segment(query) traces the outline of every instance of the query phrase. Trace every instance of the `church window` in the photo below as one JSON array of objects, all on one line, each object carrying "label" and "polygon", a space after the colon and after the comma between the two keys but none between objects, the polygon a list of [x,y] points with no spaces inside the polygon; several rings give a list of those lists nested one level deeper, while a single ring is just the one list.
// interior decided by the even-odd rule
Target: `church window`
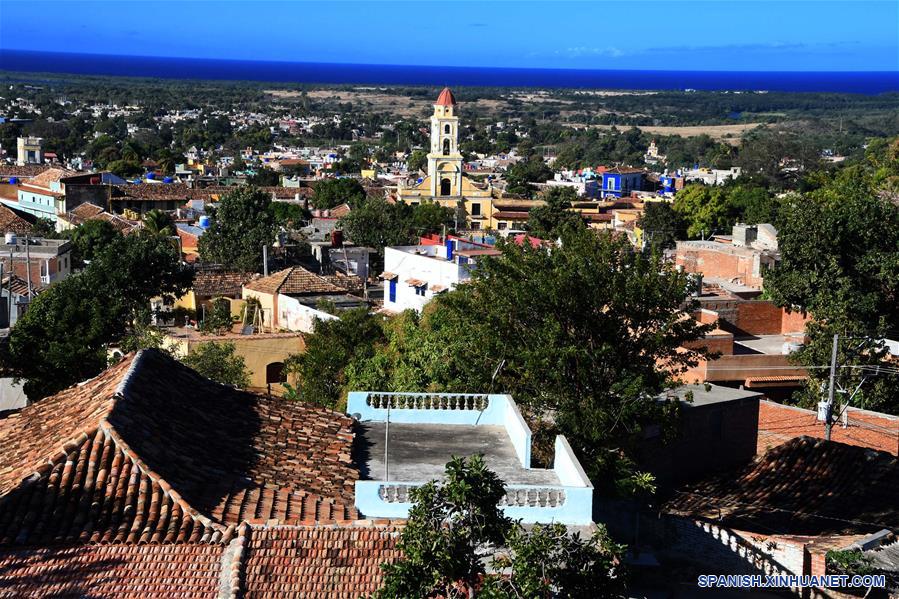
[{"label": "church window", "polygon": [[445,139],[443,143],[443,155],[449,155],[450,153],[450,141],[449,139]]},{"label": "church window", "polygon": [[440,195],[447,196],[451,195],[451,182],[449,178],[445,178],[441,180],[440,189]]},{"label": "church window", "polygon": [[448,134],[451,133],[451,128],[449,124],[446,124],[444,128],[444,133]]}]

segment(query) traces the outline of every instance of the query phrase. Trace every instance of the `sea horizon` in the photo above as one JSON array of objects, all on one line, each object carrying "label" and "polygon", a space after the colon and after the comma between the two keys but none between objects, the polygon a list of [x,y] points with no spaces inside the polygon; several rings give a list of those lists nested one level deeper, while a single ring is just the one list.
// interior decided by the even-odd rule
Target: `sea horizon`
[{"label": "sea horizon", "polygon": [[397,85],[441,85],[483,87],[514,87],[640,90],[764,91],[875,94],[899,91],[899,71],[723,71],[573,69],[396,65],[245,60],[71,53],[0,49],[0,71],[14,72],[173,79],[178,80],[206,80],[317,84]]}]

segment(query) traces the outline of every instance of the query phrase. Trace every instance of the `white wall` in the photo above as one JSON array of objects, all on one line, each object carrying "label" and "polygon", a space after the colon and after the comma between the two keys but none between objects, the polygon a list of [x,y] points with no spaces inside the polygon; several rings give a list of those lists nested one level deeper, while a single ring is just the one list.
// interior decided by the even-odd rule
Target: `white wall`
[{"label": "white wall", "polygon": [[302,304],[295,298],[281,294],[279,294],[277,303],[278,307],[278,323],[279,327],[293,331],[309,333],[313,331],[315,319],[326,320],[336,320],[338,317],[328,313],[320,311]]},{"label": "white wall", "polygon": [[[456,263],[456,259],[450,261],[445,259],[445,246],[404,246],[399,248],[385,247],[385,271],[397,274],[396,285],[396,301],[391,303],[389,291],[390,283],[385,280],[384,289],[384,307],[393,311],[400,312],[410,308],[419,311],[434,295],[432,289],[436,284],[451,290],[460,281],[468,278],[468,270]],[[409,279],[419,279],[427,283],[424,296],[417,295],[415,288],[405,282]],[[436,256],[417,255],[413,252],[417,247],[432,253],[436,252]]]}]

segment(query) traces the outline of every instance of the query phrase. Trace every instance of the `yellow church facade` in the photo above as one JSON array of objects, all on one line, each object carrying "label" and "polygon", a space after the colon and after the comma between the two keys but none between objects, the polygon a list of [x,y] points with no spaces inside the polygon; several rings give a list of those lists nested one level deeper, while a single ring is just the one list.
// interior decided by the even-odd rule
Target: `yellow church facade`
[{"label": "yellow church facade", "polygon": [[471,230],[495,230],[498,226],[493,217],[495,211],[494,202],[500,196],[491,186],[481,187],[463,174],[463,158],[458,146],[459,134],[459,120],[455,98],[450,88],[444,88],[434,105],[434,112],[430,119],[430,130],[431,142],[427,160],[428,175],[419,183],[411,187],[399,186],[397,194],[399,199],[409,204],[432,201],[444,207],[456,210],[461,206],[465,215],[465,222],[458,225]]}]

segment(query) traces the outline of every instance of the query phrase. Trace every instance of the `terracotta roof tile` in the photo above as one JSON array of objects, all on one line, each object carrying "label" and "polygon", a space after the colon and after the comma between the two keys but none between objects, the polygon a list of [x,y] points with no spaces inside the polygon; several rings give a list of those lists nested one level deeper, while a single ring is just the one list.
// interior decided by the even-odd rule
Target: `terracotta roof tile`
[{"label": "terracotta roof tile", "polygon": [[245,288],[263,293],[274,294],[281,293],[287,295],[345,293],[346,289],[338,286],[319,276],[299,266],[295,266],[277,272],[267,277],[257,279],[245,285]]},{"label": "terracotta roof tile", "polygon": [[36,221],[36,217],[26,212],[12,208],[4,204],[0,204],[0,233],[14,232],[19,235],[24,235],[31,232]]},{"label": "terracotta roof tile", "polygon": [[28,183],[34,186],[46,188],[53,183],[59,182],[60,179],[78,174],[76,171],[62,168],[50,168],[43,171],[39,174],[33,177]]},{"label": "terracotta roof tile", "polygon": [[224,548],[219,545],[134,545],[114,544],[47,547],[0,548],[0,597],[119,597],[138,598],[161,597],[217,597]]},{"label": "terracotta roof tile", "polygon": [[743,469],[681,488],[663,508],[666,512],[715,520],[742,530],[770,533],[811,535],[826,534],[851,534],[899,528],[899,461],[888,453],[807,437],[799,437],[770,450]]},{"label": "terracotta roof tile", "polygon": [[51,167],[47,165],[32,164],[26,165],[14,165],[0,164],[0,177],[9,178],[9,177],[28,178],[34,177],[50,169]]},{"label": "terracotta roof tile", "polygon": [[400,530],[392,526],[367,527],[355,526],[345,527],[311,526],[307,527],[250,527],[241,583],[245,598],[261,599],[290,596],[297,597],[326,597],[336,599],[356,599],[376,591],[382,580],[381,564],[395,561],[400,556],[396,545]]},{"label": "terracotta roof tile", "polygon": [[241,295],[242,286],[260,275],[250,273],[244,273],[240,271],[227,269],[221,266],[197,266],[193,284],[194,293],[201,296],[218,296],[237,297]]},{"label": "terracotta roof tile", "polygon": [[[353,436],[350,418],[332,411],[278,398],[268,399],[214,383],[158,351],[148,349],[120,363],[93,380],[43,400],[0,420],[0,523],[7,522],[3,538],[37,534],[37,522],[70,527],[59,533],[66,539],[83,538],[79,527],[113,526],[117,532],[126,520],[134,518],[133,527],[147,526],[147,499],[154,497],[172,507],[155,526],[164,527],[168,539],[177,509],[218,532],[238,523],[249,513],[263,513],[282,520],[315,520],[325,511],[327,519],[355,519],[354,486],[359,474],[350,461]],[[30,521],[13,518],[23,508],[22,497],[44,497],[40,503],[31,503]],[[90,497],[115,497],[108,517],[94,513],[99,507]],[[126,484],[112,474],[129,467],[135,479]],[[175,541],[195,537],[191,531],[178,532]],[[66,505],[65,515],[55,513],[53,505]],[[98,459],[111,465],[108,471],[97,467]]]}]

